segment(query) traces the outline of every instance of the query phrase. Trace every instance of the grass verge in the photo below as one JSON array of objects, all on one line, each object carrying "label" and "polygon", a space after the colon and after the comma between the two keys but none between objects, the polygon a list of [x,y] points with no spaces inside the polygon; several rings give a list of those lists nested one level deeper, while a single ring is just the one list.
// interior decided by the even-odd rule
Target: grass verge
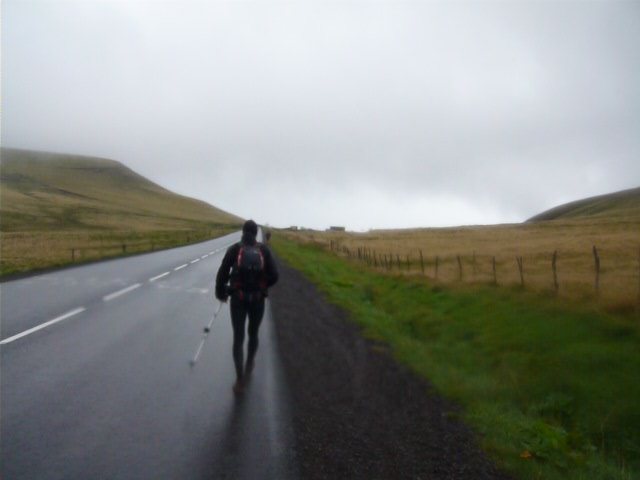
[{"label": "grass verge", "polygon": [[637,380],[640,369],[640,332],[634,317],[615,315],[514,288],[442,288],[421,277],[380,275],[330,253],[318,245],[297,243],[277,234],[272,243],[278,255],[307,276],[323,290],[328,300],[348,310],[368,336],[389,342],[397,359],[431,381],[441,393],[463,406],[465,420],[475,428],[482,447],[506,470],[523,479],[640,479],[640,384]]}]

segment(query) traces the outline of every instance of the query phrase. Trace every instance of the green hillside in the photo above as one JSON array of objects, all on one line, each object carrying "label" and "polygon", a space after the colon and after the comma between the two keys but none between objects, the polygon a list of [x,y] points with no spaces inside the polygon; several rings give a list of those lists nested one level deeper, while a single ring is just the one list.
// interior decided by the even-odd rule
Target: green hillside
[{"label": "green hillside", "polygon": [[587,217],[640,217],[640,187],[588,198],[558,206],[543,212],[527,220],[527,222]]},{"label": "green hillside", "polygon": [[242,219],[201,201],[173,193],[148,180],[116,161],[98,158],[3,148],[1,152],[0,175],[1,182],[0,225],[1,232],[116,230],[138,231],[165,230],[187,230],[219,225],[238,225]]}]

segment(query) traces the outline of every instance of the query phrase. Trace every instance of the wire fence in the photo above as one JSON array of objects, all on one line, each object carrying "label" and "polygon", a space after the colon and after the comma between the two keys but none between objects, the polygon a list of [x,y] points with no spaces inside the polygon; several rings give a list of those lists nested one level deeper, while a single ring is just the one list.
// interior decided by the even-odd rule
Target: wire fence
[{"label": "wire fence", "polygon": [[557,249],[546,253],[535,252],[530,255],[518,254],[512,256],[480,254],[474,251],[467,254],[444,255],[428,254],[421,249],[399,252],[377,249],[370,246],[345,245],[338,240],[329,240],[325,245],[335,254],[359,262],[376,271],[407,275],[419,275],[427,277],[435,282],[445,283],[501,285],[505,286],[514,285],[524,288],[542,290],[558,295],[581,298],[603,298],[621,310],[632,308],[640,311],[640,246],[636,256],[604,255],[596,245],[586,252],[571,251],[563,253]]}]

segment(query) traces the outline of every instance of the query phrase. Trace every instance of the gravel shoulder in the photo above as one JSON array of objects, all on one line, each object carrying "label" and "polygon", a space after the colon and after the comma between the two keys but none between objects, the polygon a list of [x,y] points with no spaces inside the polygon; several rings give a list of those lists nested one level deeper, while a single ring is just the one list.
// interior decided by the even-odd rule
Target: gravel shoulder
[{"label": "gravel shoulder", "polygon": [[386,346],[364,339],[357,324],[349,321],[347,312],[325,302],[317,288],[299,272],[280,262],[280,282],[271,290],[271,303],[279,353],[289,389],[297,458],[302,479],[467,479],[472,480],[513,478],[498,470],[478,447],[473,434],[459,419],[459,408],[442,398],[430,384],[393,360]]}]

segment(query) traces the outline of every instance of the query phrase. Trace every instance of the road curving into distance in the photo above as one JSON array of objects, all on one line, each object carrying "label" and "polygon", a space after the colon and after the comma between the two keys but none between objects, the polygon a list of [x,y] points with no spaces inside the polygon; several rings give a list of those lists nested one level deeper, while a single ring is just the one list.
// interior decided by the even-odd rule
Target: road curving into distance
[{"label": "road curving into distance", "polygon": [[217,306],[213,291],[215,275],[227,247],[240,238],[238,233],[215,240],[170,250],[94,264],[8,282],[1,284],[0,377],[1,476],[4,480],[113,478],[122,479],[225,479],[297,478],[286,391],[275,344],[269,307],[260,330],[260,348],[253,377],[244,395],[237,399],[230,390],[235,377],[231,353],[232,335],[228,307],[224,306],[217,317],[195,366],[188,365]]}]

